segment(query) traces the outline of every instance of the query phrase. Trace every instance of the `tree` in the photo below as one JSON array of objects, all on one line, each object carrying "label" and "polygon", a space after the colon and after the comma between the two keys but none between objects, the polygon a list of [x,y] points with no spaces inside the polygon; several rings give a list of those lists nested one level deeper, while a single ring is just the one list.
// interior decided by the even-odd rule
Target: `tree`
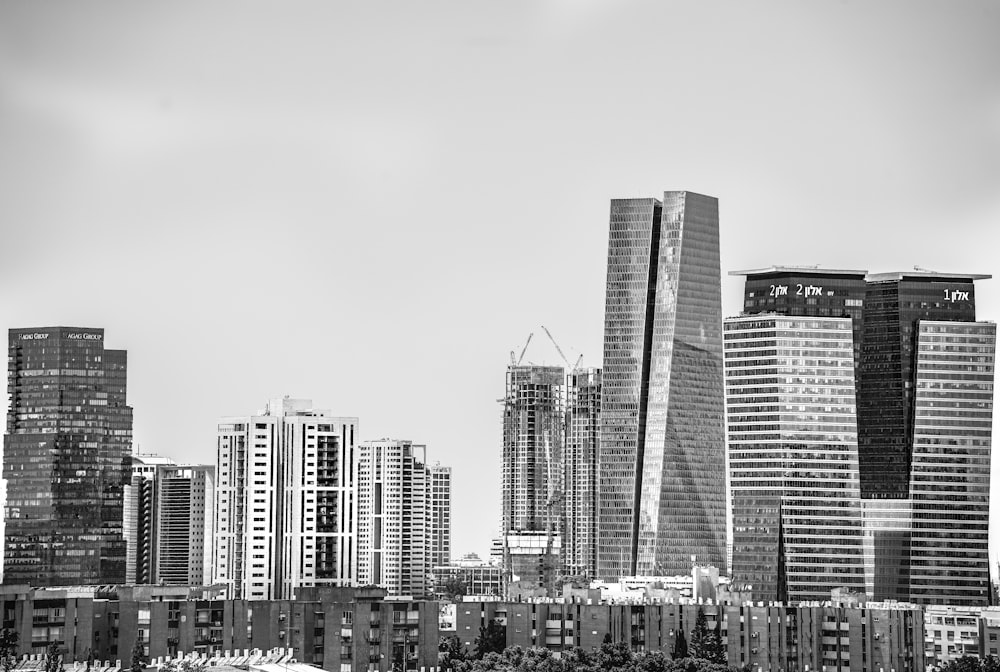
[{"label": "tree", "polygon": [[4,628],[0,633],[0,664],[5,672],[10,672],[17,664],[17,659],[18,641],[19,637],[17,632],[8,628]]},{"label": "tree", "polygon": [[707,623],[707,618],[703,608],[699,607],[697,613],[695,625],[691,632],[690,649],[690,653],[694,658],[705,659],[709,658],[710,633]]},{"label": "tree", "polygon": [[683,629],[678,629],[673,649],[671,654],[673,659],[679,659],[688,657],[688,647],[685,635]]},{"label": "tree", "polygon": [[457,664],[465,660],[466,657],[464,649],[458,636],[456,635],[447,636],[441,637],[439,643],[439,669],[443,672],[455,669]]},{"label": "tree", "polygon": [[145,656],[145,649],[140,635],[137,637],[131,653],[130,668],[130,672],[145,672],[147,665],[147,660]]},{"label": "tree", "polygon": [[630,670],[635,668],[635,657],[627,643],[623,642],[617,642],[615,643],[604,643],[595,654],[593,659],[594,669],[610,672],[620,670]]},{"label": "tree", "polygon": [[488,653],[503,653],[506,647],[506,635],[505,628],[495,619],[491,619],[486,625],[481,626],[479,635],[475,642],[475,659],[481,659]]},{"label": "tree", "polygon": [[723,641],[721,629],[722,623],[722,614],[718,613],[716,617],[716,624],[714,629],[711,634],[710,643],[707,659],[718,664],[725,664],[729,661],[725,645]]},{"label": "tree", "polygon": [[45,672],[63,672],[62,661],[62,656],[57,643],[53,640],[49,645],[46,651],[44,663],[44,668]]},{"label": "tree", "polygon": [[467,584],[464,576],[460,575],[455,575],[444,580],[441,586],[441,593],[444,598],[450,601],[456,601],[467,594]]}]

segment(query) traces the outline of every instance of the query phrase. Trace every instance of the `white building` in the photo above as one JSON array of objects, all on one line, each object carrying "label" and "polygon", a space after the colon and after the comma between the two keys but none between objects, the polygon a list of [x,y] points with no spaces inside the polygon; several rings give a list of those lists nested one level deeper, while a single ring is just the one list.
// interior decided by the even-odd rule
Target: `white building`
[{"label": "white building", "polygon": [[394,595],[426,596],[430,593],[431,558],[450,553],[450,469],[436,465],[429,468],[426,463],[426,447],[407,440],[382,439],[362,443],[359,447],[357,526],[359,555],[359,582],[364,585],[379,585]]},{"label": "white building", "polygon": [[228,585],[231,599],[294,599],[297,587],[354,585],[358,573],[354,522],[351,517],[358,467],[353,458],[358,418],[332,416],[329,411],[313,410],[311,401],[285,398],[270,401],[266,409],[255,416],[226,418],[219,422],[217,440],[217,478],[215,508],[214,582]]}]

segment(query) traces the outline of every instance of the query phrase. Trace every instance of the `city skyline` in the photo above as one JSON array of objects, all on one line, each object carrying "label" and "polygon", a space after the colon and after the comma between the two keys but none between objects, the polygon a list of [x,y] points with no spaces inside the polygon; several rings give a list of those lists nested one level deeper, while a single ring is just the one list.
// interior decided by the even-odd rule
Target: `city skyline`
[{"label": "city skyline", "polygon": [[[103,327],[129,355],[129,404],[135,408],[134,449],[190,462],[214,444],[216,418],[258,408],[262,400],[286,394],[317,399],[337,413],[362,418],[363,438],[413,437],[454,470],[454,554],[488,553],[500,500],[500,435],[496,403],[509,353],[542,323],[587,366],[600,367],[608,199],[686,188],[720,197],[723,318],[739,314],[741,293],[729,270],[795,262],[894,271],[921,267],[997,274],[992,252],[1000,242],[1000,132],[997,128],[1000,10],[992,3],[916,3],[731,6],[720,15],[710,7],[555,3],[491,8],[487,17],[455,4],[412,9],[304,7],[294,19],[276,9],[219,7],[45,8],[13,3],[0,7],[0,77],[3,81],[0,229],[9,256],[0,267],[0,328],[62,324]],[[976,291],[980,319],[1000,320],[1000,292],[990,280]],[[297,318],[263,318],[268,305],[281,305]],[[260,315],[249,329],[233,315]],[[629,101],[629,90],[645,92],[642,105]],[[563,365],[554,352],[538,363]]]}]

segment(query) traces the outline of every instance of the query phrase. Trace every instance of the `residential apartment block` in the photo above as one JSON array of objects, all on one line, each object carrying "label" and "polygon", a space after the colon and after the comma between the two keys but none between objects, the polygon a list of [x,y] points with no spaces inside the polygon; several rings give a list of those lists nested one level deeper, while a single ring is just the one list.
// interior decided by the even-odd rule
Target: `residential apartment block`
[{"label": "residential apartment block", "polygon": [[357,463],[355,440],[358,418],[336,417],[326,411],[312,409],[312,401],[286,398],[269,401],[266,409],[257,415],[222,419],[218,425],[215,506],[214,583],[226,584],[233,599],[293,599],[302,588],[355,585],[357,578],[357,550],[353,510],[356,505]]}]

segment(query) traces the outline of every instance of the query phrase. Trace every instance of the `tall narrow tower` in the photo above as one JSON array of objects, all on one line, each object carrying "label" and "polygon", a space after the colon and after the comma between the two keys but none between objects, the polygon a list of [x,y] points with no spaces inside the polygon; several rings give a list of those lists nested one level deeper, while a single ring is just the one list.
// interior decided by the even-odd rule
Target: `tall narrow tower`
[{"label": "tall narrow tower", "polygon": [[726,519],[723,360],[718,202],[715,198],[682,191],[665,193],[662,202],[654,198],[611,201],[606,297],[600,459],[598,573],[604,579],[626,575],[670,575],[690,572],[692,559],[725,569]]},{"label": "tall narrow tower", "polygon": [[123,494],[130,477],[132,410],[126,403],[127,356],[125,350],[106,350],[103,329],[53,327],[33,329],[10,329],[8,353],[8,389],[10,401],[4,445],[3,475],[7,482],[6,530],[4,582],[41,586],[67,584],[125,583],[126,545],[123,533]]},{"label": "tall narrow tower", "polygon": [[504,405],[502,485],[504,553],[505,570],[508,581],[518,581],[540,587],[552,588],[559,570],[563,527],[563,463],[565,375],[562,367],[511,364],[507,371]]},{"label": "tall narrow tower", "polygon": [[601,368],[585,368],[572,371],[567,378],[566,433],[564,456],[565,508],[565,532],[563,544],[563,563],[566,573],[573,576],[596,577],[597,521],[597,456],[600,440]]}]

